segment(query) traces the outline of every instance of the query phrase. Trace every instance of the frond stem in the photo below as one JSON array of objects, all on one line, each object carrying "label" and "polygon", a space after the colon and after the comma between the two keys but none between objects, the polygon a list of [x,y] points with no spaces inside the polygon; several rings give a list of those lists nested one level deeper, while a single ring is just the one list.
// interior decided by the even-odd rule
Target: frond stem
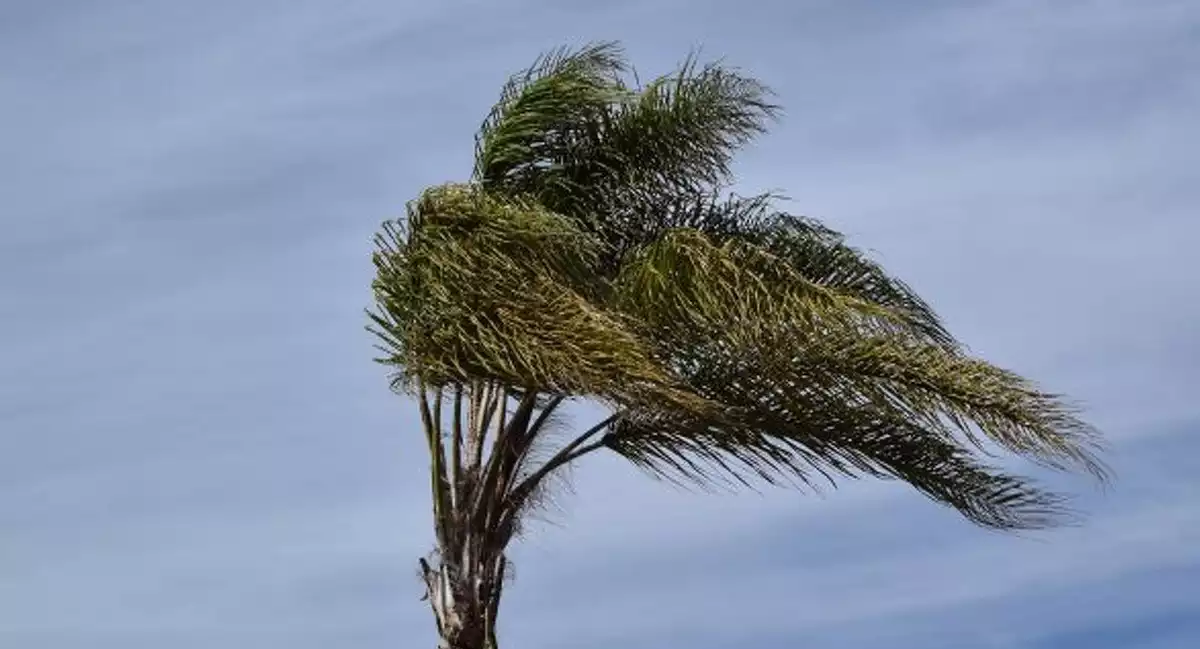
[{"label": "frond stem", "polygon": [[603,440],[597,440],[588,444],[588,440],[611,425],[626,414],[626,410],[618,410],[581,434],[561,449],[536,471],[523,480],[512,490],[510,498],[510,505],[518,505],[540,482],[547,475],[559,467],[572,461],[603,446]]}]

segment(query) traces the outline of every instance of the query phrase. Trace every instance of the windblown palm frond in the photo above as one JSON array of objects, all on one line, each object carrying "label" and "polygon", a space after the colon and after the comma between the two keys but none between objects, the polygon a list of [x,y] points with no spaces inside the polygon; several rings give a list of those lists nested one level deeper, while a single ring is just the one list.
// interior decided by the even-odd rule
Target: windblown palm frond
[{"label": "windblown palm frond", "polygon": [[752,203],[764,212],[745,230],[732,232],[725,236],[742,238],[759,246],[781,260],[810,281],[826,287],[882,306],[901,316],[909,325],[912,333],[942,346],[957,348],[959,344],[946,329],[932,308],[904,282],[891,276],[880,266],[861,252],[845,244],[843,236],[814,220],[775,211],[770,207],[769,197],[757,197]]},{"label": "windblown palm frond", "polygon": [[636,191],[658,196],[670,193],[696,193],[723,186],[731,180],[731,162],[736,150],[766,130],[766,124],[778,114],[778,107],[770,102],[771,91],[759,81],[719,64],[700,65],[694,55],[685,60],[676,72],[653,79],[637,90],[634,99],[611,105],[604,122],[605,128],[593,132],[598,137],[588,141],[569,171],[581,179],[602,180],[584,187],[584,193],[574,196],[578,208],[585,211],[595,210],[596,203],[578,203],[586,197],[603,204],[606,191],[621,196]]},{"label": "windblown palm frond", "polygon": [[844,237],[815,220],[778,211],[775,204],[780,198],[770,193],[747,197],[709,193],[671,195],[658,204],[630,200],[623,208],[627,247],[621,257],[661,239],[670,231],[683,228],[701,232],[716,245],[734,242],[752,245],[810,282],[835,292],[879,305],[907,322],[912,333],[940,345],[956,349],[960,346],[927,303],[901,280],[891,276],[878,264],[844,242]]},{"label": "windblown palm frond", "polygon": [[[1016,374],[970,356],[921,297],[827,226],[777,209],[775,195],[731,195],[733,155],[779,114],[768,88],[734,69],[689,58],[674,72],[641,85],[623,78],[630,70],[618,45],[607,43],[551,53],[509,80],[476,136],[476,159],[470,182],[432,187],[409,205],[406,220],[386,223],[376,239],[373,330],[396,389],[417,396],[431,459],[431,487],[439,552],[421,569],[445,646],[495,649],[495,616],[508,565],[504,548],[565,467],[590,453],[609,449],[657,475],[704,484],[785,483],[811,487],[859,476],[899,479],[979,525],[1001,529],[1039,528],[1067,520],[1066,499],[1000,467],[991,458],[1002,450],[1057,470],[1080,470],[1105,480],[1098,434],[1063,400]],[[547,433],[561,403],[579,396],[610,407],[609,417],[552,451]]]},{"label": "windblown palm frond", "polygon": [[503,188],[512,193],[537,193],[558,178],[553,166],[571,158],[578,139],[585,133],[595,130],[612,105],[630,100],[632,95],[622,82],[619,75],[627,69],[621,50],[615,43],[600,43],[574,51],[563,48],[544,55],[525,71],[513,76],[503,87],[500,98],[483,123],[476,137],[475,179],[489,189]]},{"label": "windblown palm frond", "polygon": [[718,424],[663,414],[643,413],[625,420],[606,440],[607,446],[657,476],[694,481],[704,486],[732,479],[748,487],[753,476],[769,484],[793,484],[818,489],[817,477],[836,485],[836,475],[901,479],[935,501],[948,505],[977,525],[999,529],[1037,529],[1062,523],[1072,515],[1063,496],[1044,490],[1026,478],[1016,477],[978,461],[969,451],[939,433],[864,405],[855,407],[828,399],[814,400],[792,399],[789,408],[755,397],[745,409],[741,425]]},{"label": "windblown palm frond", "polygon": [[730,166],[735,150],[766,129],[766,124],[778,114],[778,107],[769,102],[770,90],[755,79],[718,64],[700,65],[692,55],[674,73],[653,79],[643,87],[629,86],[619,76],[628,69],[617,46],[607,43],[572,51],[558,50],[511,79],[477,136],[476,180],[489,189],[530,196],[549,209],[578,221],[588,231],[598,235],[606,250],[600,272],[614,273],[620,253],[649,240],[646,225],[669,215],[662,209],[666,205],[717,193],[731,181]]},{"label": "windblown palm frond", "polygon": [[435,187],[410,206],[408,224],[388,223],[377,241],[375,291],[379,310],[369,316],[386,355],[379,360],[396,368],[393,387],[411,390],[415,385],[434,386],[473,381],[492,381],[531,393],[598,396],[622,403],[667,401],[682,406],[701,407],[703,401],[676,387],[676,380],[649,355],[650,350],[619,313],[609,311],[596,301],[603,287],[592,270],[598,244],[570,221],[530,201],[498,197],[470,184]]},{"label": "windblown palm frond", "polygon": [[[1022,377],[969,355],[921,297],[827,226],[777,209],[775,195],[730,195],[732,156],[779,114],[765,85],[733,69],[688,58],[676,72],[640,85],[622,78],[630,70],[615,43],[552,52],[509,80],[477,135],[475,164],[470,182],[432,187],[409,205],[406,220],[386,223],[376,240],[375,308],[369,315],[395,389],[417,396],[431,460],[431,487],[438,552],[421,570],[446,646],[494,647],[495,616],[508,564],[504,549],[565,467],[591,453],[608,448],[657,475],[709,484],[787,483],[812,487],[857,475],[899,479],[982,527],[1034,529],[1066,520],[1065,499],[989,459],[1003,450],[1056,470],[1081,470],[1105,480],[1098,435],[1066,402]],[[601,402],[613,411],[607,418],[552,451],[547,433],[561,403],[575,397]]]},{"label": "windblown palm frond", "polygon": [[[645,325],[643,333],[696,393],[723,406],[718,418],[704,419],[662,408],[631,411],[622,428],[606,438],[610,446],[639,463],[706,481],[713,476],[693,460],[736,474],[735,464],[773,482],[778,472],[791,473],[808,482],[809,471],[832,468],[843,474],[880,472],[902,478],[981,524],[1012,527],[1023,519],[1021,507],[1058,502],[1033,488],[1022,498],[1012,497],[1019,480],[974,464],[966,444],[982,453],[990,443],[1057,469],[1081,468],[1103,478],[1107,470],[1095,456],[1099,436],[1056,396],[1044,393],[1017,375],[968,356],[911,325],[911,310],[867,300],[871,292],[841,290],[818,283],[766,247],[731,238],[719,246],[697,230],[674,230],[630,260],[616,284],[616,305]],[[948,497],[946,489],[969,476],[972,483],[996,486],[995,492],[964,489],[961,502]],[[1028,516],[1027,525],[1045,524],[1048,516]],[[986,473],[1000,482],[982,480]]]}]

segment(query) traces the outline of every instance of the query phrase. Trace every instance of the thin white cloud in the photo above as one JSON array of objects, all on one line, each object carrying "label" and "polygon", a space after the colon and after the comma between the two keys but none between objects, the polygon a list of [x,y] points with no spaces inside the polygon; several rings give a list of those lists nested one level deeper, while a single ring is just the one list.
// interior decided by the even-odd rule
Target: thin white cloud
[{"label": "thin white cloud", "polygon": [[1194,452],[1197,296],[1191,252],[1200,239],[1192,214],[1200,198],[1193,154],[1200,142],[1195,3],[1183,1],[792,3],[430,4],[360,0],[339,5],[309,1],[264,3],[80,3],[0,8],[0,137],[9,145],[0,172],[8,180],[0,250],[0,432],[0,642],[37,647],[382,646],[433,644],[411,566],[430,541],[421,452],[409,406],[388,394],[361,327],[369,277],[369,234],[422,186],[466,174],[471,133],[504,76],[545,46],[598,38],[623,37],[643,72],[665,71],[693,44],[762,75],[779,90],[789,118],[744,159],[744,187],[787,190],[799,211],[826,219],[918,287],[976,350],[1083,400],[1117,442],[1118,484],[1111,500],[1088,498],[1091,524],[1028,541],[979,533],[895,485],[859,483],[821,499],[787,493],[709,497],[672,491],[609,459],[582,468],[561,529],[541,528],[515,552],[519,570],[504,615],[509,644],[568,646],[668,646],[683,637],[696,649],[748,645],[1033,647],[1066,633],[1193,611],[1197,590],[1185,577],[1198,569]]}]

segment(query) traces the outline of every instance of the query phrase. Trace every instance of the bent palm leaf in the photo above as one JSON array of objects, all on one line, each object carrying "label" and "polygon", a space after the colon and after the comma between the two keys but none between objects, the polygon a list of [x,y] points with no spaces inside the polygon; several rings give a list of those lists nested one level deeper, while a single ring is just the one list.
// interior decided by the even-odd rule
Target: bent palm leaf
[{"label": "bent palm leaf", "polygon": [[[732,69],[688,59],[677,71],[639,86],[622,79],[628,68],[617,45],[605,44],[553,52],[510,80],[477,135],[475,164],[470,182],[432,187],[410,204],[406,221],[387,223],[377,238],[372,325],[396,389],[417,397],[430,455],[437,553],[421,567],[444,648],[495,647],[494,624],[507,565],[504,549],[555,476],[580,457],[608,449],[657,474],[706,484],[760,481],[810,486],[858,475],[898,479],[982,526],[1003,529],[1040,528],[1066,520],[1065,499],[999,467],[988,458],[1004,450],[1054,469],[1108,475],[1097,455],[1100,438],[1066,403],[1018,375],[969,356],[923,299],[827,226],[778,210],[773,195],[739,197],[728,192],[733,154],[779,113],[764,85]],[[547,448],[559,406],[575,397],[599,402],[611,410],[610,416],[555,450]]]}]

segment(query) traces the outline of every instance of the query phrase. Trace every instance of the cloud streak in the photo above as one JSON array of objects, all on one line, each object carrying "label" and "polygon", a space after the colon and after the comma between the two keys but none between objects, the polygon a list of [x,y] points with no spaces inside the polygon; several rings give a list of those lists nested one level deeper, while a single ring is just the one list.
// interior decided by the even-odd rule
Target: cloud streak
[{"label": "cloud streak", "polygon": [[[897,484],[855,483],[816,498],[787,492],[711,497],[674,491],[609,458],[581,467],[558,525],[537,527],[516,552],[517,577],[505,605],[504,640],[527,647],[869,647],[1191,647],[1200,636],[1200,574],[1195,385],[1200,385],[1195,262],[1200,98],[1199,10],[1188,1],[797,2],[442,3],[289,1],[8,3],[0,8],[0,133],[6,202],[0,256],[0,643],[45,648],[432,646],[431,628],[412,569],[431,541],[412,406],[390,395],[361,326],[368,298],[370,233],[424,186],[467,174],[472,134],[504,76],[548,46],[620,37],[644,73],[668,70],[692,45],[745,67],[775,86],[789,113],[779,129],[749,150],[738,170],[744,190],[783,188],[801,212],[825,219],[920,289],[977,352],[1081,399],[1112,438],[1119,483],[1107,497],[1071,481],[1092,517],[1082,528],[1017,539],[976,531]],[[596,411],[579,407],[574,418],[584,425]]]}]

